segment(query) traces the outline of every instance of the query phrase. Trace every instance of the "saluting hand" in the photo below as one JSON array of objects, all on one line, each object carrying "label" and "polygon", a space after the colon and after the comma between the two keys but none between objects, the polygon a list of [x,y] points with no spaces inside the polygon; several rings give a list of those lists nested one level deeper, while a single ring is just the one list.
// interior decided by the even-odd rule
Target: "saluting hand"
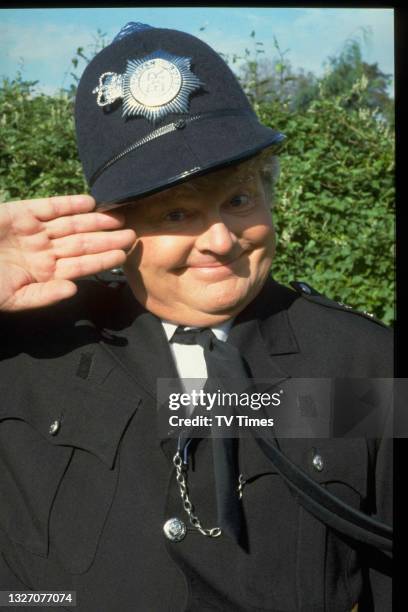
[{"label": "saluting hand", "polygon": [[77,290],[74,279],[122,265],[126,259],[125,250],[130,248],[136,239],[135,232],[130,229],[122,229],[125,217],[119,212],[93,212],[96,202],[90,195],[73,195],[21,201],[0,204],[0,310],[7,311],[23,310],[50,305],[75,294]]}]

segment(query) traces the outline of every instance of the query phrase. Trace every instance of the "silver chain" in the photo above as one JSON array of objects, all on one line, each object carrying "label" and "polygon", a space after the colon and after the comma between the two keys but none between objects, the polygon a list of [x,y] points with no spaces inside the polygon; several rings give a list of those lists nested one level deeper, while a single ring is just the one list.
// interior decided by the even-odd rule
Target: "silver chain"
[{"label": "silver chain", "polygon": [[242,474],[240,474],[239,477],[239,482],[238,491],[239,499],[242,499],[243,495],[243,489],[246,482]]},{"label": "silver chain", "polygon": [[215,538],[220,536],[222,532],[221,528],[217,527],[211,528],[204,528],[198,518],[194,513],[194,507],[189,498],[189,495],[186,477],[186,469],[184,465],[179,450],[173,458],[173,463],[176,469],[176,479],[179,487],[184,509],[188,515],[191,525],[195,528],[202,534],[206,536]]}]

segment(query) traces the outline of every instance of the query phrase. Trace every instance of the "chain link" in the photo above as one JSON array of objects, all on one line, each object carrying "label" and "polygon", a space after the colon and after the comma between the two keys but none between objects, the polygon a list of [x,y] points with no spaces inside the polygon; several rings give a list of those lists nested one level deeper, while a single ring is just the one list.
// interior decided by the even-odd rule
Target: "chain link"
[{"label": "chain link", "polygon": [[217,527],[211,528],[204,528],[198,518],[194,513],[194,507],[189,498],[189,495],[186,477],[187,475],[185,466],[184,465],[179,450],[173,458],[173,463],[176,469],[176,478],[179,488],[184,510],[188,514],[191,525],[195,528],[202,534],[206,536],[215,538],[220,536],[222,532],[221,528]]},{"label": "chain link", "polygon": [[238,490],[239,499],[242,499],[243,495],[243,489],[246,482],[242,474],[240,474],[239,477],[239,485],[237,490]]}]

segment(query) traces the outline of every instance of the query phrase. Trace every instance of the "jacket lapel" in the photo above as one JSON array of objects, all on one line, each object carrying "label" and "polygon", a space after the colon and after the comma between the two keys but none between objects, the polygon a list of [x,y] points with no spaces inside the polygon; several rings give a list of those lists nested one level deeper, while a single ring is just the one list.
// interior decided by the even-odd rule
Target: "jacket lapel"
[{"label": "jacket lapel", "polygon": [[157,398],[157,378],[178,378],[177,370],[173,360],[166,336],[160,320],[141,306],[136,300],[128,284],[121,288],[122,294],[113,311],[109,325],[104,328],[101,338],[101,347],[113,357],[116,362],[116,366],[125,370],[134,383],[152,398]]},{"label": "jacket lapel", "polygon": [[290,373],[281,366],[277,357],[282,354],[299,353],[299,348],[295,336],[290,326],[287,310],[294,298],[293,292],[275,283],[272,279],[268,279],[262,290],[255,300],[237,317],[231,330],[228,341],[238,347],[248,368],[251,378],[269,380],[271,387],[290,377]]},{"label": "jacket lapel", "polygon": [[[239,348],[248,370],[250,376],[258,382],[257,389],[263,393],[274,392],[287,380],[291,378],[291,372],[282,366],[279,359],[280,355],[296,354],[300,352],[299,346],[289,321],[288,310],[293,302],[298,296],[288,289],[269,278],[258,296],[236,319],[230,333],[228,340]],[[256,439],[252,435],[241,437],[239,448],[239,460],[240,468],[244,481],[265,473],[277,473],[276,468],[260,449]],[[283,439],[277,440],[277,428],[273,428],[270,434],[279,448],[290,450],[294,444],[292,439]],[[299,449],[299,445],[295,443],[295,450]]]},{"label": "jacket lapel", "polygon": [[[155,409],[159,409],[157,384],[159,378],[172,379],[173,384],[177,385],[177,391],[183,391],[178,374],[163,327],[159,319],[140,305],[135,298],[127,282],[121,289],[122,294],[113,308],[110,324],[102,330],[100,346],[114,366],[109,378],[119,381],[125,372],[133,387],[132,393],[140,392],[146,400],[153,403]],[[160,441],[161,447],[165,455],[170,459],[174,456],[176,447],[176,439],[168,437]],[[117,393],[123,395],[124,387]],[[157,437],[159,441],[159,431]]]}]

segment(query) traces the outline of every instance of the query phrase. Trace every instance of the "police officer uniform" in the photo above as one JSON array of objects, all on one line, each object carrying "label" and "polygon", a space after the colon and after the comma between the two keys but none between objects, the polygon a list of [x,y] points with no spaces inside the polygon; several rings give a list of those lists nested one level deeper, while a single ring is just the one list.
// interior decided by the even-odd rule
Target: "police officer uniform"
[{"label": "police officer uniform", "polygon": [[[57,305],[36,312],[3,314],[0,318],[3,353],[0,365],[1,402],[0,415],[0,551],[0,585],[1,589],[76,590],[78,611],[149,610],[157,612],[200,612],[204,610],[294,612],[347,612],[359,604],[359,612],[391,610],[390,555],[330,526],[306,509],[252,436],[239,441],[240,488],[245,537],[240,543],[224,534],[213,539],[192,526],[182,504],[173,461],[177,441],[157,434],[157,377],[175,379],[179,376],[162,322],[137,302],[126,282],[103,283],[97,280],[82,280],[77,295]],[[109,208],[228,163],[244,159],[269,146],[281,146],[282,134],[259,125],[233,80],[228,101],[218,71],[233,78],[218,56],[198,39],[174,31],[132,28],[96,57],[85,73],[78,90],[77,117],[80,150],[86,173],[99,206]],[[285,381],[291,378],[375,378],[392,377],[391,334],[383,325],[321,296],[306,284],[296,283],[289,289],[269,278],[257,298],[234,320],[227,341],[238,348],[252,378]],[[368,439],[351,437],[279,439],[279,449],[310,478],[350,507],[391,524],[391,448],[389,438]],[[211,443],[204,437],[193,444],[189,466],[189,492],[202,525],[214,527],[217,515]],[[148,112],[149,83],[165,72],[159,83],[161,103]],[[135,186],[134,167],[139,161],[142,147],[145,172]],[[237,121],[243,132],[230,134]],[[116,132],[115,150],[107,153]],[[167,148],[181,156],[166,157]],[[356,397],[357,404],[366,402],[367,397]]]},{"label": "police officer uniform", "polygon": [[[68,302],[31,314],[15,313],[2,319],[3,346],[10,346],[1,363],[1,459],[2,588],[60,589],[77,591],[78,609],[88,612],[137,609],[162,611],[201,610],[347,611],[359,600],[361,610],[390,610],[389,556],[333,531],[304,509],[251,437],[240,440],[240,468],[244,482],[242,499],[248,543],[242,547],[227,537],[207,538],[191,527],[182,506],[172,461],[176,440],[158,438],[155,396],[157,377],[174,378],[177,374],[161,321],[138,305],[126,283],[107,287],[91,281],[81,281],[79,294]],[[235,321],[229,337],[238,346],[254,378],[321,377],[375,377],[390,374],[390,332],[386,328],[317,296],[307,296],[269,280],[258,298]],[[280,440],[280,449],[312,478],[352,506],[391,523],[391,462],[389,442],[352,438],[286,439]],[[214,526],[216,518],[211,448],[205,438],[195,447],[193,470],[189,473],[191,497],[203,525]],[[187,535],[179,542],[167,538],[162,529],[169,518],[177,518],[187,525]]]}]

